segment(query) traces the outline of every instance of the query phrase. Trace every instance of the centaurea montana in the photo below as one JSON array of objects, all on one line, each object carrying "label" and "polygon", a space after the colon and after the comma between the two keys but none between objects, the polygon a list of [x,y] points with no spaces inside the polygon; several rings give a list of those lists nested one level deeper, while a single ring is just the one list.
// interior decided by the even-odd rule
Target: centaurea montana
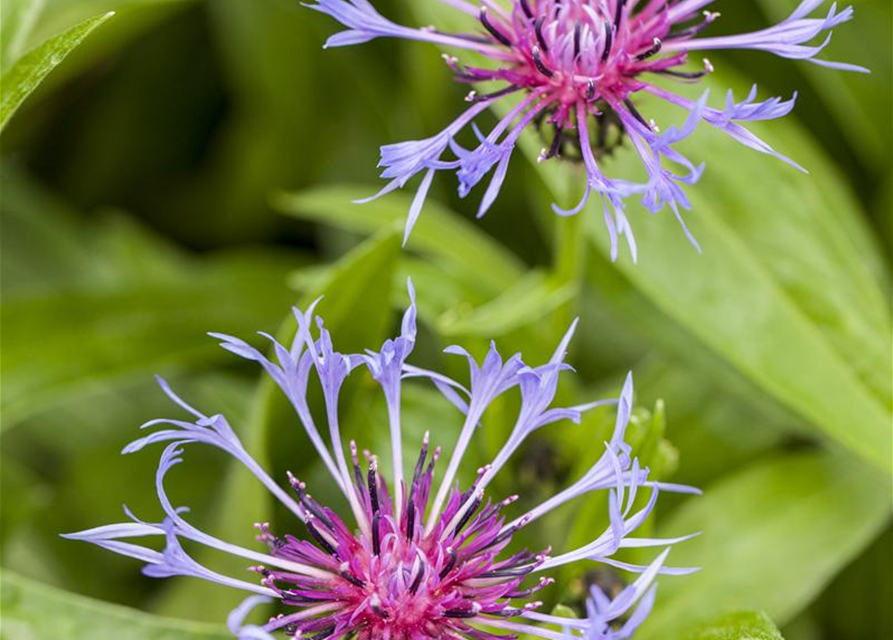
[{"label": "centaurea montana", "polygon": [[[570,210],[552,205],[558,215],[577,215],[593,193],[600,194],[614,260],[619,236],[624,235],[634,261],[637,249],[624,208],[624,198],[636,194],[653,214],[669,206],[691,242],[698,247],[679,210],[692,208],[683,187],[698,182],[705,166],[682,155],[673,145],[690,136],[701,120],[753,149],[802,168],[746,129],[741,123],[782,118],[792,110],[797,96],[758,101],[756,85],[745,99],[737,103],[729,90],[724,109],[707,106],[708,92],[695,102],[653,83],[661,77],[692,83],[714,70],[706,57],[698,69],[688,66],[690,53],[722,49],[751,49],[843,70],[866,72],[865,68],[816,58],[830,40],[830,31],[853,16],[851,6],[839,11],[835,2],[825,16],[811,17],[824,0],[804,0],[786,20],[763,30],[731,36],[700,37],[721,15],[706,9],[716,0],[438,0],[467,16],[468,33],[448,33],[429,27],[416,29],[398,25],[382,16],[368,0],[317,0],[306,6],[333,17],[349,29],[327,39],[326,47],[352,45],[383,37],[423,41],[479,54],[490,62],[486,67],[463,64],[452,55],[443,56],[459,82],[488,87],[482,94],[473,89],[466,98],[470,107],[434,137],[382,146],[379,167],[388,183],[374,198],[404,186],[413,176],[424,174],[407,217],[406,238],[419,215],[436,171],[456,171],[459,195],[463,197],[492,171],[493,175],[478,207],[478,217],[485,215],[501,189],[518,137],[532,124],[540,130],[547,143],[538,160],[570,156],[582,162],[587,176],[584,197]],[[644,183],[605,176],[599,160],[622,142],[627,135],[648,176]],[[683,124],[660,132],[658,124],[642,115],[632,99],[646,93],[689,112]],[[480,113],[515,94],[522,95],[486,136],[472,122]],[[471,125],[479,141],[473,149],[462,148],[455,136]],[[826,33],[818,44],[808,44]]]},{"label": "centaurea montana", "polygon": [[[362,640],[422,640],[428,638],[495,640],[527,633],[551,640],[567,638],[619,638],[645,618],[653,600],[652,582],[658,573],[682,574],[690,570],[663,566],[670,545],[689,538],[661,539],[632,536],[652,511],[660,491],[697,492],[693,488],[653,481],[623,440],[634,401],[632,379],[628,377],[618,399],[568,407],[552,407],[574,325],[569,329],[547,364],[530,368],[516,355],[504,360],[493,346],[480,364],[459,346],[446,349],[467,359],[470,371],[469,389],[447,376],[406,363],[416,341],[416,312],[414,299],[403,318],[401,334],[376,352],[348,355],[335,352],[330,335],[311,307],[306,311],[295,310],[298,331],[289,348],[263,333],[273,343],[273,358],[237,338],[213,333],[225,349],[260,364],[287,397],[356,521],[354,526],[310,496],[306,484],[288,472],[289,494],[251,457],[224,416],[206,414],[186,403],[161,379],[162,390],[192,417],[149,421],[144,427],[160,428],[125,447],[124,453],[134,453],[151,444],[166,443],[156,474],[156,491],[166,519],[158,523],[142,521],[125,508],[130,521],[67,535],[146,562],[143,572],[152,577],[193,576],[253,594],[229,616],[229,627],[240,640],[271,640],[277,631],[294,638],[331,639],[353,636]],[[237,545],[199,530],[186,519],[187,508],[174,506],[164,485],[168,472],[183,460],[184,446],[199,443],[216,447],[240,461],[302,524],[307,535],[276,534],[268,523],[255,524],[266,552]],[[579,422],[583,413],[604,404],[617,404],[616,423],[602,455],[578,480],[550,498],[510,519],[505,514],[518,498],[517,494],[495,502],[487,497],[487,486],[531,433],[559,421]],[[405,476],[402,462],[401,391],[407,378],[431,381],[465,418],[443,477],[435,487],[434,472],[441,451],[425,435],[411,475]],[[359,369],[367,369],[381,387],[387,408],[394,465],[389,482],[372,453],[360,454],[353,440],[346,448],[340,435],[339,394],[345,379]],[[540,603],[529,599],[554,581],[543,572],[576,561],[597,561],[642,575],[613,601],[594,590],[587,619],[572,620],[536,612]],[[567,502],[596,491],[608,491],[609,527],[584,546],[555,554],[549,549],[504,553],[518,531]],[[492,401],[513,388],[520,393],[520,406],[512,432],[492,462],[479,469],[470,487],[461,492],[457,480],[459,466]],[[183,541],[244,558],[261,577],[259,584],[214,572],[187,554]],[[668,546],[650,566],[631,565],[612,558],[620,548]],[[308,402],[308,386],[314,376],[323,392],[327,443]],[[244,624],[253,606],[275,600],[277,614],[264,624]],[[137,544],[131,539],[154,536],[164,540],[163,551]],[[559,624],[567,628],[560,634],[539,623]],[[638,602],[635,614],[613,625]],[[636,499],[648,490],[647,500]]]}]

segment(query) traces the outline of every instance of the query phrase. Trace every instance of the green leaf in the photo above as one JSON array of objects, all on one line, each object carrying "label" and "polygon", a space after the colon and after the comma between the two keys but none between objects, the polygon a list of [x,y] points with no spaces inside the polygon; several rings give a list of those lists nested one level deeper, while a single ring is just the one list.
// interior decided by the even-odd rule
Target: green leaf
[{"label": "green leaf", "polygon": [[138,282],[179,282],[185,270],[194,269],[194,262],[178,248],[156,235],[133,218],[119,212],[104,212],[99,216],[88,217],[41,186],[31,177],[8,162],[0,162],[0,180],[4,192],[0,208],[4,223],[3,245],[4,289],[4,303],[8,304],[18,298],[57,295],[62,291],[75,289],[96,291],[119,290]]},{"label": "green leaf", "polygon": [[[406,249],[418,251],[470,283],[475,283],[478,290],[494,296],[515,282],[522,272],[522,265],[517,258],[473,224],[466,221],[457,214],[433,201],[428,201],[409,239]],[[385,227],[403,226],[412,198],[404,194],[393,194],[365,204],[354,204],[354,200],[368,196],[376,189],[337,184],[294,194],[277,194],[273,199],[273,206],[284,213],[301,219],[319,222],[366,235]]]},{"label": "green leaf", "polygon": [[502,335],[548,316],[558,308],[570,301],[578,291],[577,283],[563,281],[536,270],[532,270],[519,278],[501,294],[490,301],[465,314],[453,312],[441,317],[438,327],[439,334],[446,336],[462,335],[489,338]]},{"label": "green leaf", "polygon": [[20,59],[7,71],[0,78],[2,85],[0,92],[0,132],[4,128],[11,117],[24,101],[56,66],[96,28],[112,16],[115,12],[109,12],[83,21],[62,33],[47,40],[32,50]]},{"label": "green leaf", "polygon": [[210,330],[235,332],[255,329],[280,316],[290,301],[290,294],[283,285],[287,264],[279,258],[249,254],[219,258],[182,272],[177,282],[138,282],[125,290],[97,291],[83,289],[15,300],[2,306],[4,356],[0,367],[4,380],[2,399],[2,424],[7,427],[34,413],[94,390],[163,373],[220,360],[228,355],[204,334]]},{"label": "green leaf", "polygon": [[[746,155],[712,131],[702,131],[698,156],[724,159],[714,164],[703,182],[690,190],[695,212],[688,222],[705,250],[699,255],[687,244],[671,215],[642,218],[639,207],[631,207],[641,258],[638,265],[619,263],[633,284],[653,300],[658,307],[765,392],[807,420],[816,431],[834,439],[886,471],[891,471],[889,391],[889,322],[881,291],[862,257],[871,253],[839,221],[847,216],[853,228],[859,228],[858,207],[819,160],[818,152],[794,154],[811,158],[812,176],[800,177],[782,167],[761,167],[768,159],[754,154]],[[606,251],[605,234],[593,217],[588,229],[597,246]],[[791,136],[798,147],[809,146],[804,139]],[[764,187],[758,190],[748,187],[757,182]],[[771,192],[772,203],[764,199]]]},{"label": "green leaf", "polygon": [[769,617],[764,613],[756,611],[741,611],[723,615],[708,623],[704,624],[681,636],[681,640],[783,640],[782,635]]},{"label": "green leaf", "polygon": [[153,616],[133,609],[90,599],[22,578],[8,571],[3,571],[2,579],[3,640],[129,640],[222,640],[233,637],[219,626]]},{"label": "green leaf", "polygon": [[2,15],[2,24],[0,24],[0,70],[4,71],[20,57],[28,37],[32,32],[44,7],[44,0],[8,0],[0,5]]},{"label": "green leaf", "polygon": [[[477,226],[434,200],[428,200],[401,257],[401,271],[410,274],[431,299],[420,312],[441,336],[468,340],[476,338],[501,339],[504,348],[522,348],[527,357],[550,350],[569,325],[580,280],[575,271],[525,271],[521,261]],[[342,185],[319,188],[295,194],[276,194],[272,206],[289,215],[329,225],[363,235],[385,227],[402,230],[412,197],[396,193],[360,206],[352,201],[373,192],[372,188]],[[292,283],[307,285],[326,271],[311,269],[299,273]],[[421,254],[421,259],[413,258],[414,253]]]},{"label": "green leaf", "polygon": [[697,566],[703,569],[692,576],[661,578],[660,603],[640,631],[637,640],[663,639],[716,612],[753,608],[763,610],[782,626],[806,606],[838,571],[848,564],[890,521],[892,504],[889,483],[882,475],[844,456],[812,452],[793,454],[763,461],[706,488],[704,496],[692,498],[660,524],[659,534],[669,536],[701,530],[702,536],[675,547],[668,559],[673,566]]}]

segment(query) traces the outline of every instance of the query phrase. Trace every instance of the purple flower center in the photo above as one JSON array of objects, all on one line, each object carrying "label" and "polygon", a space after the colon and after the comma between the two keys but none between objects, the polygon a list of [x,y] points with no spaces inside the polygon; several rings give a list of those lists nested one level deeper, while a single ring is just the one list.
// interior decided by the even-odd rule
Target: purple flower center
[{"label": "purple flower center", "polygon": [[[497,81],[510,82],[512,89],[538,90],[556,130],[552,149],[544,153],[543,159],[557,155],[565,142],[574,142],[574,138],[562,140],[562,131],[575,127],[575,118],[584,113],[595,116],[599,126],[595,133],[595,151],[611,148],[604,131],[609,125],[624,131],[623,120],[608,117],[617,109],[627,112],[649,131],[651,127],[628,100],[630,94],[640,91],[646,86],[636,77],[647,72],[694,79],[707,73],[711,68],[707,61],[705,71],[683,72],[672,69],[687,62],[686,52],[656,58],[666,42],[675,44],[693,38],[719,14],[705,12],[700,22],[674,31],[663,3],[653,3],[633,14],[622,0],[612,8],[602,0],[518,0],[509,14],[482,9],[478,18],[494,44],[509,48],[503,64],[498,69],[453,66],[459,80],[468,82]],[[487,100],[493,95],[475,96],[471,100]]]},{"label": "purple flower center", "polygon": [[[480,615],[511,617],[523,611],[510,603],[514,599],[528,597],[552,581],[544,578],[531,588],[521,589],[525,577],[545,560],[545,553],[519,552],[503,560],[498,559],[521,522],[506,526],[500,510],[515,501],[517,495],[495,504],[482,499],[475,483],[467,492],[452,491],[440,516],[427,528],[420,514],[425,514],[439,447],[428,460],[428,441],[426,436],[408,491],[396,512],[386,480],[378,472],[376,458],[367,454],[368,470],[364,475],[352,442],[354,480],[352,488],[368,523],[356,534],[330,509],[319,505],[307,492],[304,484],[290,475],[292,486],[308,516],[306,525],[312,540],[272,535],[267,524],[259,524],[259,539],[269,545],[272,556],[320,570],[311,576],[258,567],[253,568],[264,575],[263,584],[277,592],[283,604],[298,609],[295,613],[279,615],[269,626],[319,639],[356,632],[359,638],[389,638],[400,639],[453,637],[457,633],[487,640],[498,636],[470,627],[469,620]],[[540,604],[534,601],[523,608],[529,611]]]}]

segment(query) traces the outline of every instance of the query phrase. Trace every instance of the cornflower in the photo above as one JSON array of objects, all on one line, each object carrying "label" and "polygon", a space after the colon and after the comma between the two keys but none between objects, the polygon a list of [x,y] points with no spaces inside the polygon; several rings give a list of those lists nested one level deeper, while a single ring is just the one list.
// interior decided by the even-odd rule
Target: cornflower
[{"label": "cornflower", "polygon": [[[467,359],[471,376],[468,388],[448,376],[406,363],[416,342],[416,307],[410,282],[411,304],[403,318],[400,336],[385,342],[379,351],[348,355],[337,353],[321,319],[314,317],[315,302],[305,311],[294,309],[298,330],[289,348],[262,333],[273,344],[273,359],[238,338],[212,333],[226,350],[258,363],[284,392],[355,521],[353,525],[311,496],[305,483],[289,472],[286,491],[250,456],[223,414],[208,415],[185,402],[160,378],[161,389],[191,418],[153,420],[142,426],[156,430],[124,447],[127,455],[157,443],[167,443],[157,468],[155,488],[166,518],[158,524],[141,520],[125,508],[129,521],[66,535],[145,562],[143,573],[153,577],[192,576],[253,594],[229,615],[229,627],[240,640],[270,640],[277,631],[293,638],[332,639],[353,636],[361,640],[420,640],[428,638],[495,640],[527,632],[549,640],[567,637],[610,638],[611,624],[638,603],[636,611],[623,625],[637,625],[650,607],[657,573],[682,574],[691,570],[663,566],[669,546],[690,537],[667,539],[632,536],[652,511],[661,490],[695,493],[693,488],[653,481],[623,440],[633,404],[633,379],[628,376],[618,399],[567,407],[553,407],[560,372],[570,368],[564,361],[576,323],[569,329],[547,364],[528,367],[518,354],[504,360],[493,345],[481,364],[459,346],[445,350]],[[240,546],[199,530],[186,519],[187,508],[174,506],[166,491],[167,472],[183,461],[184,448],[195,443],[216,447],[238,460],[274,495],[304,529],[305,535],[277,534],[269,523],[254,524],[266,551]],[[616,423],[602,455],[579,479],[540,504],[508,517],[518,495],[495,501],[487,496],[487,487],[530,434],[559,421],[579,422],[583,413],[604,404],[617,404]],[[404,475],[401,397],[406,379],[429,380],[465,418],[442,479],[436,484],[433,475],[441,452],[426,433],[410,475]],[[543,573],[575,561],[595,561],[643,574],[614,601],[594,590],[587,620],[574,620],[538,613],[541,602],[530,599],[554,581]],[[359,369],[367,369],[381,388],[387,408],[392,464],[390,480],[372,453],[360,454],[355,441],[345,447],[340,434],[339,395],[345,379]],[[549,546],[537,551],[506,551],[516,533],[563,504],[596,491],[608,492],[608,527],[584,546],[553,554]],[[520,406],[513,428],[494,460],[480,468],[468,489],[458,489],[457,472],[486,411],[496,398],[513,388],[519,390]],[[218,573],[202,565],[186,552],[184,541],[245,559],[260,577],[259,583]],[[648,567],[628,564],[612,558],[621,548],[668,546]],[[311,376],[321,385],[328,442],[324,438],[307,397]],[[278,613],[263,625],[244,624],[253,606],[274,601]],[[165,542],[161,551],[132,542],[132,538],[157,537]],[[537,623],[566,625],[561,634]],[[636,499],[648,490],[648,500]]]},{"label": "cornflower", "polygon": [[[481,218],[499,196],[518,137],[528,128],[537,128],[545,144],[538,161],[564,157],[583,163],[586,175],[585,191],[578,205],[568,209],[553,204],[554,213],[567,217],[581,212],[594,192],[600,196],[614,260],[617,256],[618,236],[624,235],[634,262],[637,248],[624,208],[624,199],[635,194],[652,214],[669,207],[696,248],[698,244],[687,228],[680,210],[692,208],[683,186],[698,182],[706,165],[692,161],[674,147],[692,134],[702,120],[750,148],[804,169],[746,129],[741,123],[782,118],[793,110],[797,94],[788,100],[776,97],[758,101],[756,84],[744,100],[737,102],[729,89],[724,108],[709,107],[707,92],[693,101],[653,82],[661,78],[694,83],[715,69],[706,57],[691,66],[690,54],[715,50],[750,49],[842,70],[868,72],[863,67],[816,58],[829,42],[831,29],[853,18],[851,6],[839,11],[835,2],[825,16],[811,17],[824,0],[804,0],[786,20],[759,31],[729,36],[701,37],[721,15],[706,9],[716,0],[438,0],[466,16],[469,26],[468,32],[448,33],[433,27],[409,28],[385,19],[368,0],[317,0],[305,6],[331,16],[348,28],[328,38],[325,47],[352,45],[383,37],[422,41],[448,48],[466,50],[487,62],[466,64],[450,54],[444,56],[457,81],[477,86],[465,97],[471,106],[434,137],[382,146],[379,166],[388,184],[370,200],[402,187],[419,173],[423,175],[406,219],[406,239],[418,218],[436,171],[455,171],[461,198],[492,172],[476,214]],[[648,177],[643,183],[605,175],[599,163],[628,137]],[[640,96],[649,95],[681,108],[688,114],[683,123],[662,131],[656,122],[642,114],[636,105]],[[477,115],[504,101],[503,116],[486,135],[473,123]],[[471,150],[462,146],[455,137],[470,126],[478,142]],[[825,33],[824,41],[808,44]]]}]

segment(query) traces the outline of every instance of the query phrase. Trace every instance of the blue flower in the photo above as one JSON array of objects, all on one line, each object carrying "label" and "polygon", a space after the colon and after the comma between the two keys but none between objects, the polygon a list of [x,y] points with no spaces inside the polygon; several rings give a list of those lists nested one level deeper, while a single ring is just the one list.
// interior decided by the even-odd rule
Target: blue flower
[{"label": "blue flower", "polygon": [[[699,69],[688,66],[690,53],[711,50],[748,49],[847,71],[866,72],[865,68],[818,58],[829,42],[831,30],[852,18],[854,10],[832,4],[824,18],[810,18],[824,0],[804,0],[786,20],[766,29],[734,36],[700,37],[720,16],[705,9],[717,0],[645,0],[633,3],[625,0],[512,0],[509,7],[488,1],[440,0],[466,16],[468,33],[443,33],[432,27],[417,29],[398,25],[382,16],[368,0],[318,0],[306,6],[335,18],[349,29],[330,38],[325,46],[350,45],[381,37],[416,40],[480,54],[491,63],[486,68],[464,65],[454,56],[444,56],[457,81],[487,87],[486,92],[471,91],[466,99],[472,104],[439,134],[425,140],[382,146],[380,168],[389,183],[373,198],[401,187],[421,172],[423,176],[407,218],[406,239],[417,219],[437,171],[455,171],[461,198],[492,173],[477,213],[482,217],[498,197],[519,135],[534,123],[545,139],[540,161],[562,156],[579,157],[587,174],[583,199],[570,209],[552,205],[558,215],[577,215],[594,192],[601,196],[614,259],[618,256],[618,238],[624,236],[634,261],[637,248],[624,209],[624,199],[637,195],[652,214],[669,207],[694,245],[698,245],[683,221],[681,210],[691,208],[684,188],[699,181],[704,167],[674,150],[673,145],[693,132],[699,121],[707,123],[747,146],[801,168],[746,129],[742,122],[783,118],[793,108],[794,99],[771,98],[757,103],[756,88],[744,102],[718,110],[706,106],[706,96],[695,103],[652,83],[658,77],[693,83],[714,70],[708,59]],[[648,174],[644,184],[606,176],[598,161],[613,150],[621,136],[629,137]],[[671,135],[658,135],[658,125],[641,115],[633,100],[645,92],[688,111],[687,120]],[[476,130],[479,146],[467,151],[454,140],[485,109],[518,93],[523,96],[486,136]],[[680,175],[664,166],[665,162],[686,169]],[[809,44],[825,33],[819,44]]]},{"label": "blue flower", "polygon": [[[519,354],[504,359],[493,344],[481,363],[459,346],[446,349],[468,361],[470,387],[447,376],[408,364],[417,337],[415,297],[410,283],[411,304],[404,315],[400,335],[376,350],[358,354],[339,354],[312,305],[307,311],[295,310],[297,335],[288,347],[272,339],[272,358],[237,338],[212,333],[225,349],[259,364],[288,397],[299,420],[337,487],[345,497],[355,524],[312,499],[304,483],[288,472],[286,490],[250,456],[223,414],[209,415],[189,405],[159,379],[163,392],[190,417],[153,420],[143,426],[155,430],[124,448],[127,455],[158,443],[165,443],[156,474],[155,490],[165,515],[163,522],[145,522],[126,510],[129,521],[67,535],[144,562],[144,574],[154,577],[188,576],[217,583],[251,595],[228,618],[230,630],[241,640],[271,640],[273,633],[334,640],[354,633],[359,639],[471,636],[479,640],[497,640],[505,632],[521,631],[552,640],[555,633],[536,624],[543,619],[530,597],[554,581],[542,573],[573,562],[599,562],[642,574],[622,601],[607,604],[595,598],[591,628],[624,614],[657,573],[685,573],[691,570],[663,567],[664,553],[650,566],[628,565],[613,557],[621,548],[664,547],[686,540],[634,536],[653,510],[661,490],[696,494],[694,488],[651,481],[624,439],[634,400],[632,377],[628,376],[618,399],[567,407],[553,406],[561,374],[571,369],[564,359],[577,323],[571,326],[548,362],[530,367]],[[204,532],[190,523],[187,509],[171,503],[165,485],[169,472],[182,462],[187,447],[199,444],[213,446],[238,460],[289,510],[305,535],[275,534],[268,523],[254,524],[265,550],[240,546]],[[579,422],[584,412],[605,404],[618,406],[614,429],[599,459],[575,481],[543,502],[509,516],[518,495],[495,501],[487,497],[491,482],[531,434],[559,421]],[[462,426],[441,480],[433,482],[440,448],[431,449],[427,433],[410,476],[403,473],[401,392],[408,379],[433,383],[455,407]],[[373,453],[361,464],[356,443],[345,445],[340,434],[338,400],[343,381],[365,370],[385,395],[394,468],[386,480]],[[547,544],[541,552],[503,553],[515,533],[562,505],[597,491],[607,492],[609,526],[580,547],[553,554]],[[521,401],[513,429],[494,459],[479,470],[475,481],[463,492],[456,485],[457,472],[494,400],[516,388]],[[258,584],[209,570],[185,552],[183,541],[241,557],[261,578]],[[262,625],[244,624],[248,612],[263,601],[273,603],[279,613]],[[314,378],[325,399],[324,416],[314,416],[306,395]],[[162,551],[134,542],[147,537],[163,540]],[[633,617],[647,613],[647,593]],[[579,631],[579,621],[561,620]],[[648,500],[636,500],[646,490]]]}]

